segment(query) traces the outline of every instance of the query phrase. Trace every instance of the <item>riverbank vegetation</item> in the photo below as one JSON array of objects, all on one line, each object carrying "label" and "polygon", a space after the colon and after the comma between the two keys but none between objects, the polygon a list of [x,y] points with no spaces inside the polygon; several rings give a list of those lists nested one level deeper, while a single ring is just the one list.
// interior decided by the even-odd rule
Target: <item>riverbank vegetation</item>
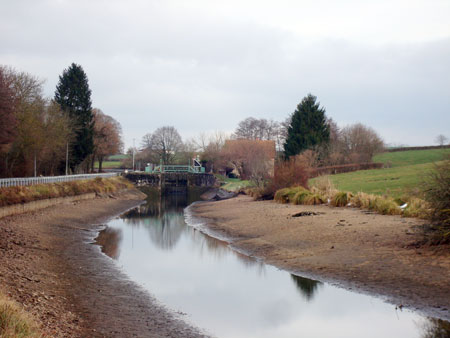
[{"label": "riverbank vegetation", "polygon": [[0,291],[0,337],[9,338],[37,338],[42,336],[37,325],[30,315],[25,312],[20,306],[20,305],[8,298]]},{"label": "riverbank vegetation", "polygon": [[132,183],[122,177],[104,178],[99,177],[94,179],[47,184],[43,184],[28,186],[20,186],[0,188],[0,207],[5,206],[45,199],[61,197],[74,196],[89,193],[94,193],[98,194],[111,193],[126,189],[130,189],[134,187]]}]

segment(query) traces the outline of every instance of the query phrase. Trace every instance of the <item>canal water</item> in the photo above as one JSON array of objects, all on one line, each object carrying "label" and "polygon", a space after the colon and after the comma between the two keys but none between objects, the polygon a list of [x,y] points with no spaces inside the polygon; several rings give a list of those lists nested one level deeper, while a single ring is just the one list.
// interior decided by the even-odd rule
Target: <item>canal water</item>
[{"label": "canal water", "polygon": [[417,337],[428,338],[445,336],[439,335],[450,323],[423,317],[407,310],[401,311],[377,298],[345,290],[325,283],[294,275],[238,253],[229,248],[227,243],[208,236],[196,229],[195,219],[189,215],[189,209],[184,209],[198,196],[192,195],[171,195],[161,200],[157,198],[149,199],[146,203],[109,222],[97,239],[102,251],[116,261],[126,274],[185,320],[202,329],[207,334],[219,337],[322,337]]}]

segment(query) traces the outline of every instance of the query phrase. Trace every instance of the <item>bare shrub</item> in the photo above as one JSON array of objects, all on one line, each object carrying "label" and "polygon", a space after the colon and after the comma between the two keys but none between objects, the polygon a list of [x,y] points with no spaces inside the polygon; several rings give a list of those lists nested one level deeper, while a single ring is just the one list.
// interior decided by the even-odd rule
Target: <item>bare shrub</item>
[{"label": "bare shrub", "polygon": [[228,140],[226,141],[222,151],[223,157],[229,165],[233,167],[238,171],[241,178],[250,180],[258,187],[264,187],[269,178],[272,176],[275,156],[275,142],[271,141],[239,139],[240,140]]},{"label": "bare shrub", "polygon": [[425,183],[425,199],[429,202],[431,210],[431,219],[435,224],[439,234],[435,242],[438,244],[450,243],[450,155],[443,161],[435,164],[435,168],[430,174]]},{"label": "bare shrub", "polygon": [[282,161],[276,164],[275,169],[274,178],[273,176],[272,184],[275,190],[287,187],[297,186],[301,186],[307,189],[308,185],[309,173],[310,167],[300,158],[296,157],[292,157],[286,161]]},{"label": "bare shrub", "polygon": [[342,147],[341,151],[347,159],[347,163],[353,163],[370,162],[375,154],[384,150],[384,143],[380,136],[371,128],[359,123],[345,127],[341,131],[341,137]]}]

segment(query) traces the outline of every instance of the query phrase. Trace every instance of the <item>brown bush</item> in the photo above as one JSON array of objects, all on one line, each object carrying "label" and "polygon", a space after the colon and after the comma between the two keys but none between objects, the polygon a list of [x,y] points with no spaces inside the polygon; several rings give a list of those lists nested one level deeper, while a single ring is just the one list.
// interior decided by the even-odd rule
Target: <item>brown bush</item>
[{"label": "brown bush", "polygon": [[276,163],[273,177],[264,188],[259,190],[260,199],[273,199],[276,191],[285,188],[296,186],[307,188],[308,187],[308,183],[310,168],[302,157],[295,156],[286,161],[281,161]]},{"label": "brown bush", "polygon": [[435,165],[435,169],[428,178],[425,184],[425,196],[431,207],[431,218],[435,225],[438,233],[434,243],[439,244],[450,244],[450,155],[445,160]]},{"label": "brown bush", "polygon": [[308,183],[310,168],[305,162],[300,159],[296,157],[291,157],[289,160],[280,162],[276,164],[275,169],[274,176],[272,182],[275,191],[282,188],[296,186],[308,187]]}]

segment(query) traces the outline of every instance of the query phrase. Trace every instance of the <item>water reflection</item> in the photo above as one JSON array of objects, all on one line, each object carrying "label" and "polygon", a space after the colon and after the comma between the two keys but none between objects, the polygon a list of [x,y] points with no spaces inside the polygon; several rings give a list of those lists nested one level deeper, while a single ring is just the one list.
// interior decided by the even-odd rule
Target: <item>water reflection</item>
[{"label": "water reflection", "polygon": [[312,300],[314,295],[322,285],[322,283],[321,282],[306,278],[291,274],[291,277],[300,293],[307,301],[311,301]]},{"label": "water reflection", "polygon": [[450,337],[450,322],[439,319],[432,318],[428,318],[422,325],[422,332],[423,330],[422,338],[446,338]]},{"label": "water reflection", "polygon": [[[97,240],[105,253],[116,259],[130,277],[146,288],[160,301],[172,309],[189,314],[185,317],[198,326],[219,337],[347,337],[396,337],[439,338],[448,336],[448,322],[428,320],[408,311],[396,313],[393,306],[371,297],[354,293],[299,276],[293,275],[231,250],[226,243],[209,237],[185,223],[183,208],[196,199],[190,195],[171,195],[161,199],[158,194],[153,194],[145,204],[124,214],[121,218],[112,220]],[[191,223],[196,221],[190,217],[186,217]]]},{"label": "water reflection", "polygon": [[102,252],[114,259],[118,259],[120,254],[120,246],[122,238],[122,230],[116,228],[106,227],[105,229],[99,232],[99,234],[95,240],[97,244],[101,246]]}]

